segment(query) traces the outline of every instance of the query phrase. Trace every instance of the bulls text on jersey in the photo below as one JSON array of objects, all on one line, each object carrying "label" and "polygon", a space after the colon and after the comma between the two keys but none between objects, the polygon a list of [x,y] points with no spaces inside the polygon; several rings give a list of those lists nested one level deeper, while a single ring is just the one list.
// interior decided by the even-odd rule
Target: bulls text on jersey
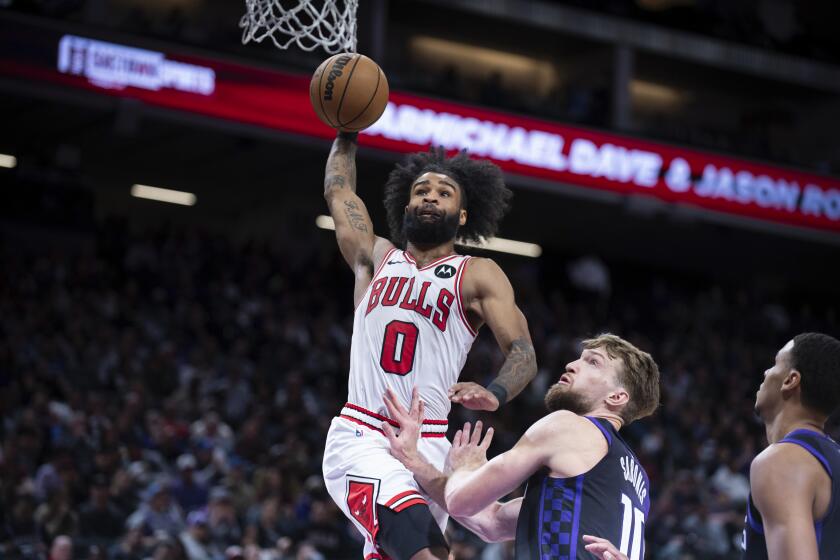
[{"label": "bulls text on jersey", "polygon": [[378,306],[388,307],[398,305],[403,309],[413,311],[430,320],[440,331],[445,332],[452,304],[455,300],[455,295],[445,288],[441,289],[436,302],[426,301],[427,292],[432,283],[424,280],[415,299],[412,299],[415,278],[393,276],[380,278],[375,281],[372,286],[366,309],[366,316]]}]

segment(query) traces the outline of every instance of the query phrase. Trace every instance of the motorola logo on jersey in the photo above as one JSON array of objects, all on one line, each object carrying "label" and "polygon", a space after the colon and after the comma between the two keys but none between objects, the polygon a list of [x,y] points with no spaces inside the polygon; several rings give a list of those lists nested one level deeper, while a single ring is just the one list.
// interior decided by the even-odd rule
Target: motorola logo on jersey
[{"label": "motorola logo on jersey", "polygon": [[456,272],[455,267],[446,264],[442,264],[435,268],[434,275],[440,278],[451,278],[455,276]]},{"label": "motorola logo on jersey", "polygon": [[440,331],[445,332],[448,319],[455,295],[447,289],[441,289],[434,304],[427,300],[427,293],[432,284],[429,280],[423,282],[416,297],[412,297],[415,282],[415,278],[399,277],[382,277],[373,283],[366,310],[366,315],[378,306],[388,307],[397,305],[402,309],[413,311],[430,320]]}]

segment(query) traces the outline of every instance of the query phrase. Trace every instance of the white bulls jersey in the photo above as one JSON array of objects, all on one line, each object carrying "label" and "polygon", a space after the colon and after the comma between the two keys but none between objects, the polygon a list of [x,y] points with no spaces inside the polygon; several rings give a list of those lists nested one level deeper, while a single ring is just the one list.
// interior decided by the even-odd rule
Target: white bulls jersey
[{"label": "white bulls jersey", "polygon": [[425,404],[426,419],[446,419],[451,407],[447,391],[457,381],[476,334],[467,321],[461,302],[460,288],[466,263],[471,257],[460,255],[443,257],[419,268],[410,253],[392,248],[379,266],[363,298],[355,310],[349,378],[349,404],[383,415],[388,414],[382,401],[386,388],[391,388],[406,407],[410,403],[412,388],[416,385]]},{"label": "white bulls jersey", "polygon": [[327,437],[322,465],[325,485],[331,497],[365,539],[362,559],[371,560],[388,558],[378,545],[379,509],[385,507],[397,513],[414,506],[427,506],[442,532],[446,530],[448,516],[443,508],[427,498],[411,473],[390,452],[388,441],[382,434],[381,425],[384,420],[397,427],[396,423],[388,418],[382,395],[390,387],[404,406],[409,407],[413,387],[417,386],[427,408],[417,448],[435,467],[442,470],[451,444],[446,438],[450,405],[446,391],[457,381],[475,337],[461,305],[460,287],[468,257],[459,255],[443,257],[419,269],[409,253],[392,248],[380,264],[355,312],[351,353],[348,401],[331,424]]}]

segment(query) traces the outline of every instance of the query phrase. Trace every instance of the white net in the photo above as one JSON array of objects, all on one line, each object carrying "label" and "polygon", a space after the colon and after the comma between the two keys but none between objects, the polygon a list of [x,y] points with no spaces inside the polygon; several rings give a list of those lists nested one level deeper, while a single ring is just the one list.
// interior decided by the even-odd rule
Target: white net
[{"label": "white net", "polygon": [[243,44],[253,41],[260,42],[269,37],[279,49],[287,49],[294,41],[302,50],[311,51],[321,46],[329,53],[356,52],[356,13],[359,0],[246,0],[247,13],[241,18],[239,26],[243,28]]}]

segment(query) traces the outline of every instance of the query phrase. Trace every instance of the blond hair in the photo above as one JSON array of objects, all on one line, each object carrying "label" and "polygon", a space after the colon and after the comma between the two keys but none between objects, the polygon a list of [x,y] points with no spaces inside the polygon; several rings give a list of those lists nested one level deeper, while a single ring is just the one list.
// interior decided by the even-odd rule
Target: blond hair
[{"label": "blond hair", "polygon": [[655,411],[659,404],[660,391],[659,386],[659,368],[650,354],[641,350],[629,342],[615,335],[608,333],[604,333],[582,342],[583,348],[590,349],[603,348],[610,358],[622,360],[617,372],[617,381],[628,391],[629,400],[620,413],[625,425],[651,414]]}]

